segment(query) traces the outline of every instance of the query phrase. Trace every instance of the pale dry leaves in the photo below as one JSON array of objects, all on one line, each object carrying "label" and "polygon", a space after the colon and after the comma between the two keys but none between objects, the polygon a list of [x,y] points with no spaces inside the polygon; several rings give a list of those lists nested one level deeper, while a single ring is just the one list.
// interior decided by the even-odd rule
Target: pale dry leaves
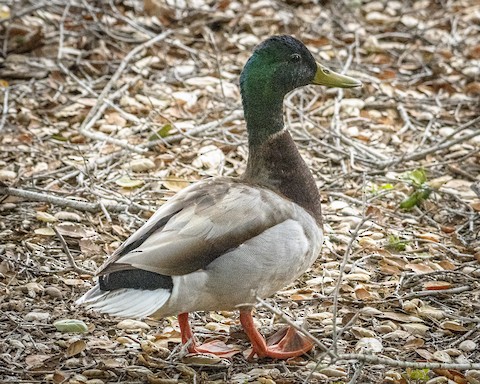
[{"label": "pale dry leaves", "polygon": [[[266,35],[287,32],[302,37],[317,58],[337,69],[348,61],[348,73],[360,78],[365,84],[361,91],[343,93],[307,88],[287,96],[286,119],[309,166],[313,170],[323,197],[326,239],[321,259],[300,281],[276,295],[275,302],[295,320],[309,323],[312,334],[329,343],[337,330],[339,348],[344,352],[377,354],[404,360],[461,363],[478,361],[478,330],[475,312],[478,305],[478,238],[480,197],[470,187],[479,176],[479,135],[409,163],[399,162],[382,171],[378,163],[402,157],[475,132],[478,124],[456,131],[478,115],[480,52],[477,27],[480,11],[474,1],[452,2],[444,7],[430,1],[331,2],[322,6],[312,1],[282,3],[267,1],[246,4],[228,0],[212,5],[200,0],[193,2],[144,2],[119,2],[116,9],[76,5],[65,16],[61,64],[57,60],[60,22],[65,8],[46,5],[40,10],[8,22],[9,34],[3,45],[7,50],[0,75],[0,99],[8,104],[1,127],[0,183],[83,201],[116,202],[139,208],[116,215],[103,212],[93,214],[44,203],[29,203],[10,196],[0,203],[0,237],[0,300],[3,324],[10,337],[0,345],[3,366],[28,368],[7,372],[11,379],[96,384],[120,381],[181,382],[197,380],[205,365],[219,381],[272,383],[312,375],[312,381],[349,380],[353,372],[348,364],[317,367],[308,357],[287,363],[288,370],[259,363],[246,365],[242,356],[234,357],[233,364],[199,358],[179,363],[179,326],[173,317],[162,321],[112,320],[78,310],[71,302],[90,286],[89,276],[70,272],[70,263],[60,247],[53,226],[63,235],[77,264],[94,271],[160,204],[193,181],[209,176],[237,176],[245,170],[246,136],[241,118],[191,134],[199,126],[217,122],[239,108],[238,73],[255,45]],[[173,30],[170,39],[134,57],[116,86],[128,85],[95,122],[90,130],[150,150],[144,154],[131,153],[107,141],[95,141],[79,134],[78,128],[125,54],[165,27]],[[204,336],[219,335],[243,350],[248,346],[235,332],[239,322],[234,313],[198,314],[193,329]],[[407,171],[425,166],[434,193],[415,210],[401,211],[398,204],[414,190],[402,176]],[[367,366],[358,381],[404,383],[412,372],[385,368],[379,376]],[[450,380],[460,383],[480,383],[478,371],[464,373],[430,371],[429,383]],[[358,232],[342,275],[338,272],[354,230],[365,214],[369,216]],[[255,317],[265,333],[272,332],[272,314],[259,309]],[[333,314],[333,294],[340,278],[338,312]],[[2,6],[0,16],[3,20],[19,10]],[[105,35],[93,34],[100,26]]]}]

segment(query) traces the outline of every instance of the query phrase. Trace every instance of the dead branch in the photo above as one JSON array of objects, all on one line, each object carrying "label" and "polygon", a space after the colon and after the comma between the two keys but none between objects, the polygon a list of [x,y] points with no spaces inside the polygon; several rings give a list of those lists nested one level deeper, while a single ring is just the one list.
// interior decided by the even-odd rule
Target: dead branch
[{"label": "dead branch", "polygon": [[[113,144],[128,150],[132,152],[141,154],[147,151],[145,150],[147,149],[129,144],[127,140],[123,140],[117,139],[113,137],[108,136],[100,132],[96,132],[89,130],[95,123],[103,114],[105,110],[109,105],[109,103],[105,102],[100,106],[98,107],[96,112],[94,116],[90,119],[88,123],[84,124],[79,128],[79,132],[83,135],[94,140],[103,141]],[[111,96],[112,100],[119,96],[134,83],[138,80],[134,78],[124,85]]]},{"label": "dead branch", "polygon": [[8,110],[9,92],[9,86],[5,87],[4,95],[3,106],[2,114],[0,122],[0,132],[4,128],[8,114]]},{"label": "dead branch", "polygon": [[80,274],[86,274],[93,275],[96,273],[93,271],[91,271],[78,266],[75,261],[73,255],[72,255],[66,242],[62,235],[54,225],[53,229],[60,241],[62,248],[64,251],[68,259],[71,266],[74,271]]},{"label": "dead branch", "polygon": [[133,49],[124,57],[116,71],[111,78],[100,94],[97,101],[95,105],[89,112],[89,113],[80,127],[80,131],[86,130],[87,125],[92,126],[94,122],[94,118],[97,114],[98,110],[100,109],[111,90],[118,80],[130,61],[134,57],[143,50],[148,48],[163,40],[173,32],[171,30],[167,30],[167,31],[163,33],[158,35],[142,44],[139,45]]},{"label": "dead branch", "polygon": [[145,145],[148,148],[150,148],[160,144],[171,144],[179,141],[186,137],[190,137],[195,136],[205,131],[219,127],[220,127],[229,122],[239,119],[243,118],[243,111],[239,110],[235,110],[230,114],[222,119],[212,122],[207,123],[191,129],[185,132],[169,136],[158,140],[154,140]]},{"label": "dead branch", "polygon": [[398,360],[386,357],[381,357],[373,355],[363,354],[339,354],[337,362],[350,362],[357,361],[372,364],[380,364],[391,367],[421,369],[436,369],[455,370],[464,371],[474,369],[480,369],[480,363],[446,363],[424,362],[411,362]]},{"label": "dead branch", "polygon": [[[264,300],[258,297],[257,300],[261,306],[268,309],[278,316],[289,325],[297,330],[309,338],[323,351],[329,356],[329,365],[342,362],[361,362],[371,364],[382,364],[391,367],[422,369],[453,369],[463,371],[473,369],[480,369],[480,363],[462,363],[458,364],[454,363],[417,362],[411,362],[393,359],[388,357],[382,357],[374,355],[364,354],[337,354],[319,340],[306,329],[300,326],[293,321],[282,311],[272,306]],[[321,365],[322,361],[319,362]]]},{"label": "dead branch", "polygon": [[0,25],[1,25],[8,22],[12,22],[12,21],[21,17],[29,14],[46,7],[47,6],[49,2],[40,2],[40,3],[33,5],[33,6],[22,9],[17,12],[13,14],[8,18],[0,19]]},{"label": "dead branch", "polygon": [[[480,129],[475,129],[470,133],[453,140],[447,141],[442,142],[430,148],[417,152],[407,155],[401,157],[390,161],[378,163],[378,168],[382,169],[398,163],[403,162],[422,159],[431,154],[442,151],[451,147],[454,145],[465,142],[479,135],[480,135]],[[473,120],[480,120],[480,118],[476,118],[478,119]]]},{"label": "dead branch", "polygon": [[[460,132],[471,127],[478,123],[480,123],[480,116],[477,117],[461,125],[450,134],[442,139],[438,144],[438,145],[442,144],[450,139],[456,135]],[[473,127],[477,129],[479,128],[477,127]]]},{"label": "dead branch", "polygon": [[[58,206],[71,208],[87,212],[102,212],[101,203],[92,203],[75,200],[70,199],[48,194],[30,191],[9,187],[0,186],[0,194],[20,197],[28,200],[29,201],[44,202]],[[111,212],[122,212],[130,209],[130,206],[122,204],[114,204],[106,203],[105,205]]]}]

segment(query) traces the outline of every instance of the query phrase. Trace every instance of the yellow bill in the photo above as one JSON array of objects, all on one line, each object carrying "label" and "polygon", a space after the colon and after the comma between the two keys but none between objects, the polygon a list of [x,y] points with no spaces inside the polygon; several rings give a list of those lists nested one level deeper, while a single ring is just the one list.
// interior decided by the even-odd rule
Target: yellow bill
[{"label": "yellow bill", "polygon": [[337,73],[317,62],[317,70],[314,78],[312,84],[318,85],[322,85],[330,87],[345,88],[350,88],[359,87],[363,84],[358,80],[348,76]]}]

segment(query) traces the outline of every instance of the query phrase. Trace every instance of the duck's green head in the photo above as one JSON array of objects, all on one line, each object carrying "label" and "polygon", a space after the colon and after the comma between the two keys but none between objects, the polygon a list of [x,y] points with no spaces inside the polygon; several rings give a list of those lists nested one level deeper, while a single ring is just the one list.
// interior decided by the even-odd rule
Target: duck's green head
[{"label": "duck's green head", "polygon": [[249,131],[258,130],[260,125],[263,131],[268,134],[267,130],[277,131],[283,127],[282,109],[283,99],[286,94],[296,88],[310,84],[324,85],[330,87],[351,88],[361,86],[361,82],[350,77],[337,73],[318,63],[304,44],[291,36],[283,35],[268,38],[257,47],[243,69],[240,78],[240,85],[247,124]]},{"label": "duck's green head", "polygon": [[274,93],[282,91],[285,94],[296,88],[310,84],[324,85],[331,87],[349,88],[361,86],[361,82],[350,77],[339,74],[316,62],[311,53],[303,43],[291,36],[285,35],[280,36],[273,36],[259,44],[245,66],[241,74],[240,83],[243,90],[246,86],[250,86],[252,82],[258,84],[264,84]]}]

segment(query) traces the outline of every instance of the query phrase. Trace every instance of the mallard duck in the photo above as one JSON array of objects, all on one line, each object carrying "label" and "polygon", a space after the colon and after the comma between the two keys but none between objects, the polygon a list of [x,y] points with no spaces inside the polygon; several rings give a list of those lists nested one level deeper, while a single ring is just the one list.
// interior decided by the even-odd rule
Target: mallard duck
[{"label": "mallard duck", "polygon": [[225,345],[215,341],[200,345],[196,342],[188,321],[188,313],[194,311],[239,310],[241,323],[252,345],[252,356],[286,359],[301,355],[313,348],[312,342],[293,328],[282,329],[267,342],[254,325],[252,310],[258,298],[267,298],[295,280],[309,268],[318,256],[321,249],[323,238],[320,196],[313,177],[298,151],[291,136],[284,126],[283,115],[283,100],[285,95],[296,88],[310,84],[347,88],[361,86],[360,81],[334,72],[317,62],[303,43],[290,36],[273,36],[258,45],[244,67],[240,77],[240,86],[248,135],[249,153],[246,171],[241,178],[213,178],[198,182],[180,191],[166,203],[138,230],[111,255],[97,273],[98,283],[76,302],[104,313],[128,318],[161,317],[177,314],[183,342],[191,353],[213,353],[224,357],[231,352]]}]

